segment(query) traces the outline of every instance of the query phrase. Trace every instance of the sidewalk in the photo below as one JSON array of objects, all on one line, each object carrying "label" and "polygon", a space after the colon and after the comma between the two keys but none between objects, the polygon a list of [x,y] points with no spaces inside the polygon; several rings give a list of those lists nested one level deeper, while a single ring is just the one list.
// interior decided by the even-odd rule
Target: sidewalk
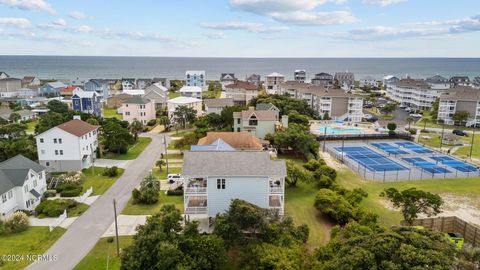
[{"label": "sidewalk", "polygon": [[[41,219],[33,217],[29,217],[30,225],[30,226],[41,227],[47,227],[54,222],[57,218],[43,218]],[[68,217],[58,226],[66,229],[79,217],[72,217],[68,218]]]},{"label": "sidewalk", "polygon": [[94,163],[94,166],[99,167],[111,167],[116,166],[120,168],[126,168],[131,161],[132,160],[122,160],[104,159],[96,159]]}]

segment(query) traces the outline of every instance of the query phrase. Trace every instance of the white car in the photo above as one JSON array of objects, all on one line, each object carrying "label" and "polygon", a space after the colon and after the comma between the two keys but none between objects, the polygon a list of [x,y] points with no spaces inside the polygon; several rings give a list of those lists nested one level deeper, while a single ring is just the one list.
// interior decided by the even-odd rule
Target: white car
[{"label": "white car", "polygon": [[408,116],[416,118],[421,118],[422,116],[422,115],[417,113],[413,113]]},{"label": "white car", "polygon": [[168,174],[167,178],[169,183],[173,183],[181,179],[181,175],[179,174]]}]

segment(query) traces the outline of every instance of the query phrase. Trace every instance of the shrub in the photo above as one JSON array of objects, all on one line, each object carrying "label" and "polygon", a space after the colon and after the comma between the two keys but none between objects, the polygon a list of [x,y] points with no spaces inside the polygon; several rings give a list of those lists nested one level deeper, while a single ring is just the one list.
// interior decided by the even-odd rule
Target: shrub
[{"label": "shrub", "polygon": [[[5,224],[3,220],[1,218],[0,221],[0,235],[2,235],[5,231]],[[1,262],[0,265],[1,267]]]},{"label": "shrub", "polygon": [[416,129],[408,129],[407,131],[412,135],[416,135],[416,131],[417,133]]},{"label": "shrub", "polygon": [[322,165],[320,168],[322,175],[324,175],[330,178],[332,181],[336,179],[337,175],[337,174],[336,170],[326,165]]},{"label": "shrub", "polygon": [[[80,185],[83,181],[83,176],[81,172],[79,171],[77,172],[71,172],[64,174],[59,175],[56,179],[57,180],[59,185],[67,184],[75,184]],[[58,188],[57,191],[58,193]]]},{"label": "shrub", "polygon": [[18,233],[27,230],[29,226],[29,221],[28,217],[25,213],[21,212],[15,212],[5,223],[5,229],[7,233]]},{"label": "shrub", "polygon": [[156,124],[157,120],[155,119],[151,119],[153,120],[148,121],[147,126],[154,126]]},{"label": "shrub", "polygon": [[80,186],[77,187],[73,187],[69,189],[66,189],[64,190],[60,193],[61,197],[76,197],[81,195],[83,188]]},{"label": "shrub", "polygon": [[44,215],[48,217],[57,217],[61,215],[64,211],[65,210],[70,209],[76,207],[78,203],[76,201],[69,199],[59,199],[55,200],[46,200],[40,203],[35,209],[38,215]]},{"label": "shrub", "polygon": [[183,189],[176,189],[174,190],[168,190],[167,193],[168,196],[182,196],[183,194]]},{"label": "shrub", "polygon": [[114,177],[118,175],[118,167],[116,166],[112,166],[114,167],[109,167],[105,168],[105,169],[102,173],[103,176],[112,177]]},{"label": "shrub", "polygon": [[133,203],[151,204],[155,204],[158,200],[158,199],[160,192],[160,183],[153,175],[149,175],[143,179],[141,183],[139,189],[134,189],[132,192]]},{"label": "shrub", "polygon": [[114,239],[113,237],[108,237],[106,241],[108,242],[106,243],[113,243]]},{"label": "shrub", "polygon": [[57,191],[53,189],[54,190],[47,190],[44,195],[45,198],[51,197],[55,197],[57,195]]}]

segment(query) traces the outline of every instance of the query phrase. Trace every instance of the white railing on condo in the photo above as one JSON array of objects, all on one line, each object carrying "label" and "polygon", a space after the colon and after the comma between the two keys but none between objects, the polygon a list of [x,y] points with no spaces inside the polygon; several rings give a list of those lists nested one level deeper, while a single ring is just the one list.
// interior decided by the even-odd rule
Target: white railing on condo
[{"label": "white railing on condo", "polygon": [[201,193],[205,193],[207,192],[207,188],[205,187],[187,187],[185,190],[186,193],[194,193],[196,194]]}]

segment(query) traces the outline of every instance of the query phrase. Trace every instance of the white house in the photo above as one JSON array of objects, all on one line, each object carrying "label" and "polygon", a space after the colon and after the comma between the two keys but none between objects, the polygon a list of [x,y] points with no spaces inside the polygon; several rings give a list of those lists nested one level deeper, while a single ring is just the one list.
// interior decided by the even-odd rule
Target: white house
[{"label": "white house", "polygon": [[122,90],[132,90],[136,87],[135,82],[135,80],[133,79],[122,79]]},{"label": "white house", "polygon": [[284,195],[286,171],[286,165],[284,160],[271,160],[268,151],[185,151],[184,156],[184,161],[182,177],[184,184],[184,211],[186,215],[200,215],[213,217],[228,210],[232,199],[241,199],[263,208],[274,209],[282,216],[284,212]]},{"label": "white house", "polygon": [[183,97],[191,97],[201,99],[202,97],[202,88],[198,86],[183,86],[179,91]]},{"label": "white house", "polygon": [[47,168],[47,171],[59,172],[70,171],[76,171],[88,168],[92,165],[95,159],[98,142],[97,135],[99,127],[83,121],[77,118],[52,128],[36,136],[36,140],[39,163]]},{"label": "white house", "polygon": [[145,95],[145,90],[141,89],[131,89],[127,90],[122,90],[122,91],[123,94],[127,94],[132,96],[139,95],[137,96],[141,96]]},{"label": "white house", "polygon": [[371,76],[367,76],[360,80],[360,86],[363,87],[377,87],[378,85],[378,84],[375,78]]},{"label": "white house", "polygon": [[266,76],[265,83],[265,87],[267,94],[277,94],[278,92],[279,85],[283,83],[285,80],[285,76],[276,72],[274,72]]},{"label": "white house", "polygon": [[33,210],[40,202],[41,197],[45,192],[47,188],[45,172],[45,168],[25,157],[20,154],[1,163],[0,164],[0,217],[7,217],[18,210]]},{"label": "white house", "polygon": [[197,116],[200,116],[202,113],[202,100],[194,98],[188,97],[179,97],[172,99],[168,100],[167,105],[168,114],[169,118],[173,118],[173,114],[178,106],[186,106],[192,108],[197,111]]}]

